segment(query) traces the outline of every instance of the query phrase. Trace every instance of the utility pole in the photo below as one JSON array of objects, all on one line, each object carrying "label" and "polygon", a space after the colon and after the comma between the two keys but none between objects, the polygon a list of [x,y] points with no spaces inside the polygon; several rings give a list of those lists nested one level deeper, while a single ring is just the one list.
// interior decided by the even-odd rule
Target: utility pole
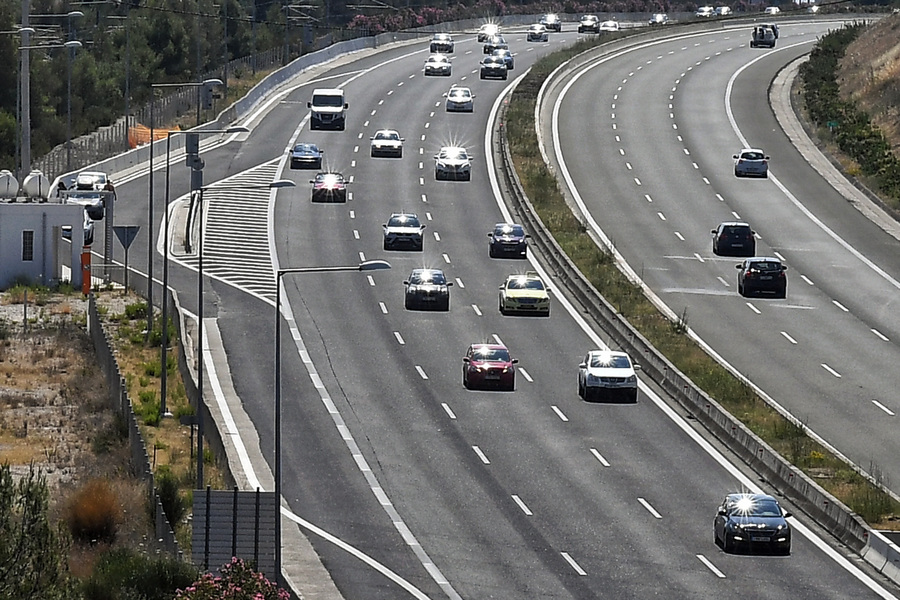
[{"label": "utility pole", "polygon": [[21,129],[21,171],[18,178],[20,182],[31,172],[31,129],[30,106],[30,56],[31,34],[29,28],[30,0],[22,0],[22,12],[21,19],[22,29],[21,39],[22,47],[20,54],[21,61],[20,65]]}]

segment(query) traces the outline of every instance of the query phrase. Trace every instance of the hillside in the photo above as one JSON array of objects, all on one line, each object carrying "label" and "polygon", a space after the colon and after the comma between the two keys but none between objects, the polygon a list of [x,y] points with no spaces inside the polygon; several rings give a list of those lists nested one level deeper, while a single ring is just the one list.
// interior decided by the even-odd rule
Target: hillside
[{"label": "hillside", "polygon": [[840,65],[838,76],[841,97],[858,103],[859,107],[867,113],[890,141],[896,152],[900,143],[900,14],[892,14],[882,19],[866,31],[850,45]]}]

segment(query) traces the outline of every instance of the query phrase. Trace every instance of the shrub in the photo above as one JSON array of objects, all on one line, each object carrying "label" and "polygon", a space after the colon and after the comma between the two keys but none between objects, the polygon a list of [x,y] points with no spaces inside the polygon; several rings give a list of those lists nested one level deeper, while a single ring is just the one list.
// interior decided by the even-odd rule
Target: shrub
[{"label": "shrub", "polygon": [[166,516],[173,528],[181,520],[185,513],[187,508],[187,502],[180,496],[178,479],[167,465],[159,466],[156,476],[155,481],[158,496],[164,512]]},{"label": "shrub", "polygon": [[84,543],[94,543],[101,542],[110,543],[115,540],[118,524],[121,520],[122,514],[119,502],[108,481],[103,479],[95,479],[87,482],[73,497],[66,512],[66,520],[72,537],[77,541]]},{"label": "shrub", "polygon": [[170,600],[178,590],[190,585],[199,575],[198,570],[191,565],[172,557],[152,558],[138,553],[132,550],[123,548],[107,551],[100,558],[90,577],[81,587],[85,600],[114,600],[132,598],[139,598],[143,600]]},{"label": "shrub", "polygon": [[211,574],[206,574],[187,588],[179,590],[175,596],[176,600],[241,600],[245,599],[262,600],[287,600],[291,597],[287,591],[278,587],[276,583],[270,581],[261,574],[253,570],[249,565],[239,558],[233,558],[231,562],[220,569],[221,577],[216,577]]},{"label": "shrub", "polygon": [[125,307],[125,314],[128,319],[133,320],[141,318],[146,318],[147,314],[147,306],[146,302],[136,302]]}]

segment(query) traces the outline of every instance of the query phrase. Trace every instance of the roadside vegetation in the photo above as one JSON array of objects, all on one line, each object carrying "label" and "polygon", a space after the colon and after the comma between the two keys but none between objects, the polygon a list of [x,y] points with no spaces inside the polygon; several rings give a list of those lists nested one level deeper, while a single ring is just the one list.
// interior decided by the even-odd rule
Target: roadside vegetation
[{"label": "roadside vegetation", "polygon": [[[538,61],[513,93],[505,116],[504,125],[515,167],[527,195],[545,225],[568,256],[606,299],[683,373],[783,456],[806,473],[876,529],[900,529],[900,503],[809,437],[802,428],[781,416],[749,387],[728,372],[692,341],[686,333],[688,324],[686,315],[673,322],[660,313],[634,284],[620,271],[611,254],[593,242],[585,227],[566,202],[555,177],[541,158],[535,128],[534,113],[537,94],[546,77],[559,65],[588,47],[585,43],[552,54]],[[878,465],[863,465],[873,476],[878,477]]]}]

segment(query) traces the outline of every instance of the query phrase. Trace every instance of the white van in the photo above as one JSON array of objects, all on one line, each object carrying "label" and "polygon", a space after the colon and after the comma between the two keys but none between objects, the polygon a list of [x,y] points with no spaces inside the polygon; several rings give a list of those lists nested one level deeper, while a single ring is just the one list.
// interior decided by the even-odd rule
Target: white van
[{"label": "white van", "polygon": [[345,130],[345,110],[349,107],[344,98],[344,90],[337,88],[329,89],[321,88],[313,90],[312,100],[307,104],[311,111],[310,118],[310,129],[320,129],[325,128]]}]

